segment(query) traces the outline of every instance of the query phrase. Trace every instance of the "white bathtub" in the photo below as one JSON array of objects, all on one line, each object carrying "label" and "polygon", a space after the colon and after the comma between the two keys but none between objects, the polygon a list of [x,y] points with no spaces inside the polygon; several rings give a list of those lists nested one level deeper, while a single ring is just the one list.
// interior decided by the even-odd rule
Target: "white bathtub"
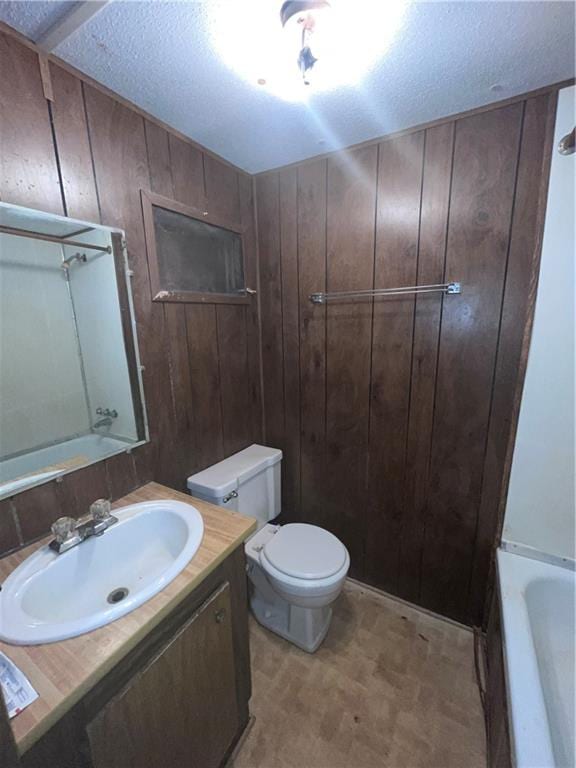
[{"label": "white bathtub", "polygon": [[51,466],[71,459],[75,457],[82,457],[87,465],[101,459],[126,450],[135,447],[134,443],[94,433],[75,438],[67,441],[0,462],[0,498],[17,492],[23,489],[63,474],[68,470],[50,470]]},{"label": "white bathtub", "polygon": [[498,568],[503,626],[503,637],[513,754],[513,759],[517,768],[573,768],[575,764],[575,570],[499,549],[498,554]]}]

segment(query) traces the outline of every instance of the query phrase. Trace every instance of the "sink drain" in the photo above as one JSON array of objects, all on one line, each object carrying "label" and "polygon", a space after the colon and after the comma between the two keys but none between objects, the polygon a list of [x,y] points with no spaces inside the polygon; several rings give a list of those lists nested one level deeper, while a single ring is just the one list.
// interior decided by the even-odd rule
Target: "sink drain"
[{"label": "sink drain", "polygon": [[115,604],[122,601],[129,593],[129,590],[126,588],[118,588],[109,593],[107,600],[110,604]]}]

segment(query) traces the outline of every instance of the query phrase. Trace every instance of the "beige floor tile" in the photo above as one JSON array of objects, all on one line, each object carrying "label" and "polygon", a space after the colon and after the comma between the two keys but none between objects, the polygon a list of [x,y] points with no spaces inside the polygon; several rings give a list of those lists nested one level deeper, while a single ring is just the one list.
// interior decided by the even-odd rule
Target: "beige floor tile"
[{"label": "beige floor tile", "polygon": [[327,639],[315,655],[308,655],[251,621],[253,692],[251,707],[256,722],[234,759],[232,768],[486,768],[484,721],[474,673],[473,638],[471,632],[349,583],[334,607],[334,619]]}]

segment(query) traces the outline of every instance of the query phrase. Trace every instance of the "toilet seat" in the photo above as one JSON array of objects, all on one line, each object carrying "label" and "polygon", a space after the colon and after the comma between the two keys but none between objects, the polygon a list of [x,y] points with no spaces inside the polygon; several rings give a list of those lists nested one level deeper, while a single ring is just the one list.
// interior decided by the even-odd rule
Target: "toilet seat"
[{"label": "toilet seat", "polygon": [[[291,524],[284,527],[268,524],[246,541],[245,548],[248,564],[248,575],[250,586],[250,602],[253,614],[261,624],[306,651],[314,652],[323,640],[329,627],[332,614],[332,604],[342,592],[350,564],[349,555],[345,547],[338,539],[322,529],[302,524]],[[292,576],[274,566],[269,557],[287,570],[299,573],[299,576]],[[306,578],[302,575],[331,573],[330,577]],[[317,555],[321,550],[322,556]]]},{"label": "toilet seat", "polygon": [[347,551],[344,565],[340,571],[329,577],[322,579],[305,579],[289,576],[273,567],[261,551],[259,563],[262,569],[276,590],[287,599],[300,597],[311,598],[326,598],[334,593],[334,597],[330,598],[330,602],[338,595],[349,568],[349,557]]},{"label": "toilet seat", "polygon": [[348,569],[349,557],[346,549],[339,539],[329,532],[317,526],[300,523],[282,525],[263,547],[260,553],[260,561],[263,568],[277,578],[283,578],[291,582],[298,581],[327,584],[339,577],[343,569]]}]

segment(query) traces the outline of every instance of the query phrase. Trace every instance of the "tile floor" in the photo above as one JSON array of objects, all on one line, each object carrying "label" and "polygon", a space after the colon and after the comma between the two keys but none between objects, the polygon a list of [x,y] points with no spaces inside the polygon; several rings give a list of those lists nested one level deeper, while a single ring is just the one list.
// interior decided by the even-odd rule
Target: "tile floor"
[{"label": "tile floor", "polygon": [[328,637],[317,653],[310,656],[260,627],[251,619],[253,694],[250,706],[256,721],[232,761],[232,768],[447,768],[486,768],[484,720],[474,673],[473,633],[349,582],[335,606],[333,622]]}]

